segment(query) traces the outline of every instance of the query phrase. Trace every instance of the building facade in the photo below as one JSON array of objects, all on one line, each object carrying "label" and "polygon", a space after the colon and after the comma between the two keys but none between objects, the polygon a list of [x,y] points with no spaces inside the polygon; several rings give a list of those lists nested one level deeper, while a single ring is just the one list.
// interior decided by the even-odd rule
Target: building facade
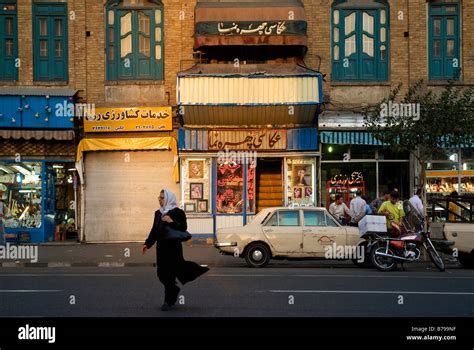
[{"label": "building facade", "polygon": [[[218,227],[245,224],[261,207],[293,204],[328,206],[335,193],[342,192],[348,201],[358,188],[371,198],[380,197],[384,191],[398,188],[405,199],[414,192],[420,172],[410,155],[391,152],[363,128],[362,107],[375,104],[401,83],[403,92],[414,82],[424,78],[429,89],[438,91],[454,78],[459,87],[474,84],[474,43],[472,37],[474,5],[471,1],[297,0],[258,1],[132,0],[0,0],[0,182],[9,188],[2,199],[13,214],[6,231],[34,242],[56,239],[54,233],[73,217],[80,241],[141,241],[151,226],[159,190],[165,186],[176,192],[190,219],[191,233],[211,236]],[[473,192],[474,162],[472,147],[436,153],[427,168],[428,191],[443,193],[454,191]]]}]

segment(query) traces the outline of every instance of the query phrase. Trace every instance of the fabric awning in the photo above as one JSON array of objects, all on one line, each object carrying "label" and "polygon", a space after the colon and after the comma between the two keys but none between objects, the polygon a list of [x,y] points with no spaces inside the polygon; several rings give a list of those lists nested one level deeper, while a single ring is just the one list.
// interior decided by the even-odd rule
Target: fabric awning
[{"label": "fabric awning", "polygon": [[304,6],[300,0],[232,1],[224,0],[218,1],[198,1],[195,10],[195,39],[194,50],[205,46],[238,45],[284,45],[307,46],[307,25]]},{"label": "fabric awning", "polygon": [[7,139],[23,139],[27,140],[32,139],[39,140],[43,139],[48,140],[75,140],[75,135],[73,130],[0,130],[0,138]]},{"label": "fabric awning", "polygon": [[179,170],[177,140],[173,137],[151,137],[147,138],[90,138],[81,140],[77,148],[76,167],[81,175],[82,178],[82,162],[83,152],[94,151],[127,151],[150,150],[171,150],[175,156],[175,159],[173,176],[176,182],[179,182]]},{"label": "fabric awning", "polygon": [[326,144],[335,144],[358,145],[367,145],[382,146],[385,144],[379,140],[375,138],[373,134],[368,132],[361,132],[339,131],[321,131],[321,143]]}]

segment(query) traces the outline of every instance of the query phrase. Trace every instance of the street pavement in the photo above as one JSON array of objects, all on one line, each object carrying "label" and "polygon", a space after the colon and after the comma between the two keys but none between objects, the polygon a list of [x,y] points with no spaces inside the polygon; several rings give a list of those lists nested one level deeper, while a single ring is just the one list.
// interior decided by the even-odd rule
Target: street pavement
[{"label": "street pavement", "polygon": [[417,266],[405,271],[385,273],[370,268],[342,267],[338,268],[324,267],[315,268],[309,265],[275,264],[262,269],[254,269],[236,266],[214,267],[199,279],[183,286],[175,310],[168,312],[159,311],[163,298],[163,288],[156,276],[156,269],[152,267],[132,267],[110,268],[88,267],[60,268],[4,268],[0,270],[0,315],[4,317],[222,317],[474,317],[474,270],[450,269],[443,273],[426,266]]},{"label": "street pavement", "polygon": [[[18,329],[26,324],[39,326],[52,325],[58,328],[58,345],[64,346],[80,342],[87,344],[101,337],[108,341],[120,342],[120,336],[165,335],[189,335],[213,335],[220,332],[235,338],[241,333],[259,335],[263,334],[324,337],[340,340],[340,336],[365,336],[360,340],[401,341],[403,345],[410,345],[405,336],[420,333],[411,327],[436,325],[458,330],[448,334],[462,334],[472,348],[471,331],[474,319],[474,270],[464,269],[446,256],[446,272],[439,272],[429,261],[405,265],[405,270],[384,273],[372,268],[358,268],[349,261],[334,260],[298,261],[272,261],[264,269],[248,268],[243,259],[220,255],[212,246],[195,243],[184,245],[184,258],[210,267],[210,271],[196,280],[181,287],[177,305],[170,311],[160,311],[164,296],[164,290],[156,275],[154,249],[142,256],[139,243],[112,244],[39,245],[38,262],[3,261],[0,271],[0,349],[20,349],[22,345],[37,344],[17,340]],[[447,341],[439,345],[456,347],[459,343]],[[204,320],[196,324],[195,319]]]}]

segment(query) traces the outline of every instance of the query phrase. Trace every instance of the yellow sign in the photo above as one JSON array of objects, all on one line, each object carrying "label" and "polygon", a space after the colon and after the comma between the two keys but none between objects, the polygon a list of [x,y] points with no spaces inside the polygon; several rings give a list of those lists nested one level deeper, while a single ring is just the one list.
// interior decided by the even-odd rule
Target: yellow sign
[{"label": "yellow sign", "polygon": [[172,130],[172,111],[171,107],[134,107],[132,108],[96,108],[94,114],[86,116],[84,120],[84,124],[85,132],[115,132],[138,131],[168,131]]}]

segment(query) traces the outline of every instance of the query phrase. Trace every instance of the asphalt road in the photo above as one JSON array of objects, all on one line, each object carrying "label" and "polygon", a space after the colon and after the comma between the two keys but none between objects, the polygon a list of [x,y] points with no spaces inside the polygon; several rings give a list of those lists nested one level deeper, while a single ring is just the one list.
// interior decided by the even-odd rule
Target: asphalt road
[{"label": "asphalt road", "polygon": [[409,270],[384,273],[375,270],[347,266],[335,268],[327,267],[315,267],[310,264],[298,264],[286,263],[270,265],[262,269],[253,269],[239,266],[225,267],[212,267],[207,274],[183,287],[176,309],[166,312],[159,311],[163,298],[163,288],[156,276],[156,269],[148,267],[99,268],[95,267],[51,268],[1,268],[0,273],[0,317],[211,317],[474,317],[474,270],[450,269],[442,273],[431,267],[423,266],[410,266]]}]

